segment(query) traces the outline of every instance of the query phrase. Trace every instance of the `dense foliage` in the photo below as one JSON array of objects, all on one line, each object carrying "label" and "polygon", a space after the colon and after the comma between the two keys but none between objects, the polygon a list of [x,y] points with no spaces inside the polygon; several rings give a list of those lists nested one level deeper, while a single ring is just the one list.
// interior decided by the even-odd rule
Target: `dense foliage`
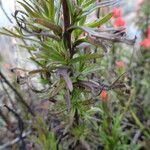
[{"label": "dense foliage", "polygon": [[[134,58],[136,44],[136,37],[133,39],[128,39],[125,27],[126,23],[122,16],[123,14],[122,9],[118,7],[121,0],[110,0],[96,2],[95,0],[27,0],[17,2],[21,5],[21,9],[15,11],[14,15],[17,25],[11,30],[4,28],[0,33],[20,39],[20,50],[26,49],[30,54],[30,58],[37,68],[34,70],[27,70],[11,68],[11,71],[17,74],[17,83],[12,83],[5,77],[4,73],[0,72],[2,86],[10,102],[4,104],[0,112],[7,129],[10,133],[15,131],[14,136],[19,138],[14,149],[57,150],[124,150],[128,149],[137,150],[144,149],[148,150],[150,134],[148,117],[150,112],[148,99],[149,101],[150,96],[148,92],[149,86],[149,53],[147,49],[142,48],[143,57],[136,62]],[[15,102],[9,95],[6,86],[15,94]],[[147,11],[146,5],[142,4],[142,9],[144,9],[142,16],[150,15]],[[142,30],[147,32],[149,21],[146,16],[147,24],[146,28],[142,23]],[[11,116],[8,120],[5,114],[6,109]],[[25,75],[23,77],[20,75],[22,70]],[[11,148],[13,149],[14,144],[10,144]],[[39,83],[34,82],[35,77]],[[91,16],[93,19],[96,13],[96,18],[91,20]],[[127,50],[125,45],[129,45]],[[138,21],[140,28],[141,24]]]}]

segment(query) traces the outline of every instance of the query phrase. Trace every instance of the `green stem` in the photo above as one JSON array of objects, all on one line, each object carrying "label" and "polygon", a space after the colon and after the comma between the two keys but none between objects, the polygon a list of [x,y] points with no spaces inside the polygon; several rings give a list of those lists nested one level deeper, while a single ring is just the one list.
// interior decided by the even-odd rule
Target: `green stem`
[{"label": "green stem", "polygon": [[136,115],[131,109],[130,111],[131,113],[133,118],[135,121],[137,125],[138,125],[145,135],[146,136],[149,138],[150,138],[150,134],[144,129],[146,129],[139,119]]}]

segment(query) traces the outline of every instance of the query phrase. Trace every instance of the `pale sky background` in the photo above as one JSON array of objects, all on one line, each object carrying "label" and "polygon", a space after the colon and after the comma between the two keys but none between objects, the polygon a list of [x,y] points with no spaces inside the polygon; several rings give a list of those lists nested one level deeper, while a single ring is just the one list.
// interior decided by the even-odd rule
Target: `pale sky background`
[{"label": "pale sky background", "polygon": [[[15,0],[0,0],[2,2],[3,6],[10,18],[12,18],[12,15],[11,15],[14,11],[15,6],[14,3],[15,5]],[[5,26],[9,26],[10,24],[10,23],[6,17],[1,9],[0,10],[0,27]]]}]

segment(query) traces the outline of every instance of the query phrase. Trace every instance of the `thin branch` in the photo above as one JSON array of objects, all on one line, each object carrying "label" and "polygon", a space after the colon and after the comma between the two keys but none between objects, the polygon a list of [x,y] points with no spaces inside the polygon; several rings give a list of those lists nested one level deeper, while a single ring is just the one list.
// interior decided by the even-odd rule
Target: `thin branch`
[{"label": "thin branch", "polygon": [[10,123],[6,116],[4,115],[1,109],[0,110],[0,116],[7,125]]},{"label": "thin branch", "polygon": [[[17,137],[17,138],[4,144],[0,146],[0,150],[5,150],[6,148],[11,146],[19,142],[20,141],[20,137]],[[31,134],[31,131],[27,131],[29,132],[24,132],[22,135],[23,139],[24,138]]]},{"label": "thin branch", "polygon": [[[45,31],[46,32],[40,31],[42,32],[37,32],[31,31],[26,27],[27,23],[25,20],[19,17],[18,16],[19,12],[20,13],[26,16],[28,15],[23,12],[18,10],[16,10],[13,17],[14,17],[18,25],[21,30],[23,36],[27,37],[32,36],[43,36],[51,38],[57,41],[60,41],[60,38],[57,36],[53,34],[49,33]],[[22,30],[28,33],[27,35],[22,32]],[[30,25],[32,25],[31,23]]]},{"label": "thin branch", "polygon": [[32,116],[34,116],[34,114],[32,110],[28,104],[26,102],[19,92],[16,90],[6,78],[0,70],[0,75],[4,81],[13,91],[18,97],[20,99],[18,99],[20,102],[21,103],[26,107]]},{"label": "thin branch", "polygon": [[9,93],[5,87],[4,83],[1,81],[0,81],[3,89],[4,89],[5,92],[13,108],[16,109],[15,105]]},{"label": "thin branch", "polygon": [[12,109],[6,105],[3,106],[6,107],[8,110],[10,112],[15,116],[18,122],[18,127],[20,132],[19,135],[20,139],[22,143],[21,149],[24,150],[26,150],[26,147],[23,136],[22,136],[24,128],[24,123],[22,119],[19,114]]}]

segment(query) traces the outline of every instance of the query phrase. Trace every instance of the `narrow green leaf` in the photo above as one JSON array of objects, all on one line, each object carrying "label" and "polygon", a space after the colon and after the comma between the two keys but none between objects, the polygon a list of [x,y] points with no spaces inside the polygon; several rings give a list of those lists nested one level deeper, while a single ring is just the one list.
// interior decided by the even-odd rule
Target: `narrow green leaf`
[{"label": "narrow green leaf", "polygon": [[29,72],[29,75],[31,75],[39,73],[44,73],[48,70],[40,69],[36,69],[38,70],[33,70]]},{"label": "narrow green leaf", "polygon": [[27,6],[28,5],[18,1],[19,4],[20,2],[20,4],[26,11],[28,13],[33,17],[37,17],[41,16],[37,13],[34,13],[36,12],[32,10],[29,5]]},{"label": "narrow green leaf", "polygon": [[79,45],[84,42],[87,42],[86,38],[82,38],[77,40],[73,43],[73,47],[75,47]]},{"label": "narrow green leaf", "polygon": [[93,59],[101,58],[103,56],[99,54],[86,54],[72,59],[69,61],[69,64],[73,64],[80,61],[85,61]]},{"label": "narrow green leaf", "polygon": [[96,72],[100,70],[104,70],[105,68],[103,66],[103,68],[98,65],[91,65],[90,67],[86,67],[82,72],[82,74],[87,75],[87,74]]},{"label": "narrow green leaf", "polygon": [[109,14],[104,17],[105,18],[99,19],[91,23],[85,24],[85,26],[92,27],[92,28],[100,26],[104,24],[112,18],[113,15],[114,14],[110,13]]},{"label": "narrow green leaf", "polygon": [[56,10],[55,19],[54,19],[57,25],[59,24],[60,18],[61,12],[60,14],[61,10],[61,0],[58,0],[57,4],[56,5]]},{"label": "narrow green leaf", "polygon": [[43,18],[35,18],[34,21],[36,23],[48,28],[51,30],[52,30],[57,33],[60,34],[62,33],[62,28],[60,26],[56,25],[48,20]]},{"label": "narrow green leaf", "polygon": [[94,0],[90,0],[88,1],[86,0],[84,1],[82,6],[84,7],[82,8],[85,8],[89,6],[96,1]]},{"label": "narrow green leaf", "polygon": [[54,0],[48,0],[49,13],[49,17],[52,22],[54,22],[55,11],[54,7],[55,8],[54,4]]},{"label": "narrow green leaf", "polygon": [[40,42],[38,40],[31,38],[26,37],[24,36],[20,33],[18,33],[18,34],[9,30],[5,28],[2,28],[4,29],[0,31],[0,34],[8,36],[13,37],[20,39],[28,40],[34,42],[32,41],[36,42]]},{"label": "narrow green leaf", "polygon": [[74,11],[75,7],[73,5],[71,0],[67,0],[68,7],[71,13],[72,16],[74,13]]},{"label": "narrow green leaf", "polygon": [[78,19],[80,19],[84,17],[85,16],[89,15],[90,14],[97,9],[101,8],[102,7],[107,7],[117,5],[119,2],[119,0],[107,0],[109,1],[104,1],[97,3],[96,2],[92,5],[91,5],[83,11],[83,12],[79,17]]},{"label": "narrow green leaf", "polygon": [[21,35],[15,33],[5,28],[2,28],[1,32],[0,30],[0,34],[1,34],[13,37],[20,38],[21,38]]},{"label": "narrow green leaf", "polygon": [[36,51],[38,49],[36,47],[23,45],[18,45],[22,48],[24,48],[30,51]]}]

